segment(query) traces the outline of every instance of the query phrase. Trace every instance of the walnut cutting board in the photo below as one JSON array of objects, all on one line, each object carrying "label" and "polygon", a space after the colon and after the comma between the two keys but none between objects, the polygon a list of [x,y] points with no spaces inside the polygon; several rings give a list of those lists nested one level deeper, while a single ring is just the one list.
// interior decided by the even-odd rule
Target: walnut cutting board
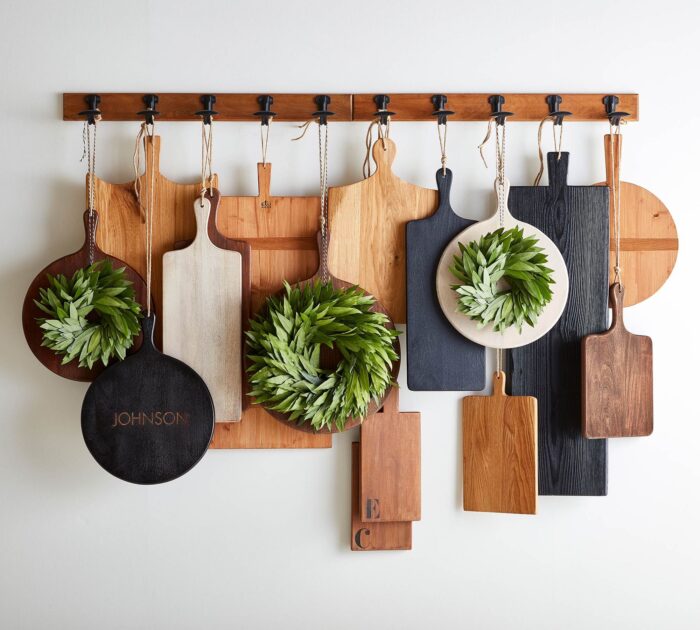
[{"label": "walnut cutting board", "polygon": [[493,392],[491,396],[474,395],[463,398],[463,505],[465,511],[497,512],[527,514],[535,514],[538,494],[537,469],[537,400],[530,396],[508,396],[505,392],[505,372],[497,372],[494,376]]},{"label": "walnut cutting board", "polygon": [[365,180],[349,185],[329,188],[329,218],[331,232],[334,236],[329,249],[329,266],[331,273],[363,288],[382,302],[395,323],[406,323],[406,259],[405,226],[408,221],[427,217],[435,212],[438,202],[437,190],[419,187],[402,180],[390,170],[396,154],[396,146],[390,139],[379,140],[373,145],[372,152],[377,171]]},{"label": "walnut cutting board", "polygon": [[359,498],[360,492],[359,488],[360,482],[360,457],[361,445],[357,442],[352,442],[352,481],[351,504],[351,551],[401,550],[410,550],[412,546],[412,521],[398,522],[381,522],[363,523],[360,517]]},{"label": "walnut cutting board", "polygon": [[610,303],[612,310],[612,323],[609,330],[600,334],[589,335],[582,340],[582,426],[585,437],[593,438],[647,436],[653,432],[653,380],[652,341],[650,337],[631,334],[625,327],[623,317],[623,301],[625,290],[616,282],[610,288]]},{"label": "walnut cutting board", "polygon": [[368,417],[361,425],[360,514],[362,522],[418,521],[421,517],[421,441],[420,412],[400,413],[398,387],[394,386],[386,399],[382,410]]},{"label": "walnut cutting board", "polygon": [[[678,253],[678,237],[673,217],[661,200],[648,190],[632,183],[619,182],[622,145],[622,135],[607,135],[604,140],[606,169],[606,182],[598,185],[606,185],[612,189],[614,175],[619,183],[619,198],[621,225],[621,262],[623,282],[625,286],[625,302],[628,307],[643,301],[658,291],[672,273]],[[615,254],[614,225],[614,216],[611,193],[610,210],[610,284],[614,279]],[[614,147],[611,155],[611,141]]]},{"label": "walnut cutting board", "polygon": [[196,198],[193,203],[197,226],[197,235],[189,246],[181,250],[167,252],[163,258],[163,351],[193,368],[204,380],[211,394],[218,422],[240,421],[242,410],[242,364],[241,360],[242,338],[243,258],[240,252],[219,248],[212,242],[207,233],[208,221],[213,205],[219,203],[220,195],[215,190],[215,194]]}]

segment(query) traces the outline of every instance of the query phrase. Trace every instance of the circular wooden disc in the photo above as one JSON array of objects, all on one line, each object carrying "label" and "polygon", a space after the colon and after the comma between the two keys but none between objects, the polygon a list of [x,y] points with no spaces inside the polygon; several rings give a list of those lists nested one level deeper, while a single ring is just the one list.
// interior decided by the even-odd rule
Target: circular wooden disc
[{"label": "circular wooden disc", "polygon": [[[523,228],[525,237],[534,236],[548,257],[547,266],[553,270],[552,300],[545,307],[534,328],[524,323],[521,334],[516,327],[511,327],[502,332],[494,331],[492,325],[478,329],[477,322],[457,310],[457,295],[451,287],[458,282],[449,269],[455,255],[459,254],[459,243],[467,244],[499,228],[501,224],[497,215],[468,227],[459,234],[448,244],[439,261],[436,277],[436,289],[439,303],[446,317],[458,332],[467,338],[486,347],[506,349],[518,347],[531,343],[544,335],[556,324],[564,310],[568,298],[569,284],[568,273],[565,262],[558,248],[546,235],[533,226],[516,220],[506,209],[502,225],[506,230],[517,226]],[[509,184],[505,193],[507,199]]]},{"label": "circular wooden disc", "polygon": [[[91,381],[105,369],[99,361],[91,369],[79,367],[76,359],[62,366],[62,356],[58,356],[49,348],[42,346],[43,332],[36,320],[47,316],[33,303],[40,298],[39,289],[48,286],[47,274],[54,276],[61,274],[70,277],[77,270],[90,264],[88,241],[87,238],[80,250],[56,260],[43,269],[33,280],[25,296],[22,313],[22,321],[25,338],[32,352],[43,365],[56,374],[68,379],[80,381]],[[123,261],[106,254],[95,245],[94,252],[94,261],[110,260],[114,269],[125,267],[125,275],[133,284],[136,299],[142,306],[146,304],[147,294],[145,282],[138,273]],[[138,349],[141,344],[141,336],[134,340],[132,351]],[[86,235],[89,228],[88,218],[89,212],[85,211],[84,216]],[[93,225],[93,230],[97,222],[97,218]]]},{"label": "circular wooden disc", "polygon": [[155,484],[170,481],[184,474],[197,464],[206,452],[214,432],[214,407],[207,385],[196,372],[184,363],[159,352],[153,344],[153,330],[155,317],[145,318],[143,327],[144,341],[139,351],[107,369],[92,382],[83,401],[81,421],[85,443],[96,461],[111,474],[125,481],[140,484]]}]

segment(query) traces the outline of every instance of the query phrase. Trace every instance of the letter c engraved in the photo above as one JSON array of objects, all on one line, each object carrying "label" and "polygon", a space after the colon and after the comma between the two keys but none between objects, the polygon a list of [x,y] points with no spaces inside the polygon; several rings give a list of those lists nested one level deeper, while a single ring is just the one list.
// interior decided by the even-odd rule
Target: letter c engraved
[{"label": "letter c engraved", "polygon": [[363,540],[362,536],[365,535],[369,538],[371,531],[367,528],[360,528],[355,534],[355,542],[358,548],[363,549],[367,549],[369,545],[369,540],[367,542],[368,544],[363,544]]}]

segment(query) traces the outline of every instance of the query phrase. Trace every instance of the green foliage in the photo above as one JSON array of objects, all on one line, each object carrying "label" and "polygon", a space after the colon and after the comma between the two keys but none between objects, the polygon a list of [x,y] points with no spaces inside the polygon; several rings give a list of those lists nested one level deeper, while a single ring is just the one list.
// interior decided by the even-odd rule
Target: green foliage
[{"label": "green foliage", "polygon": [[[513,325],[522,333],[523,322],[534,326],[543,309],[552,299],[553,270],[545,266],[547,258],[535,237],[524,237],[522,228],[515,227],[508,230],[501,228],[465,245],[459,242],[460,254],[455,255],[450,270],[460,283],[451,287],[458,295],[458,309],[477,322],[478,329],[491,324],[494,330],[502,332]],[[499,289],[497,283],[503,279],[509,288]]]},{"label": "green foliage", "polygon": [[[267,408],[288,415],[290,421],[307,422],[316,430],[335,427],[342,431],[347,420],[366,416],[370,401],[378,402],[392,383],[391,363],[399,358],[392,344],[400,332],[386,326],[389,321],[385,314],[369,311],[376,300],[357,287],[335,289],[332,284],[315,281],[302,287],[285,284],[283,296],[268,296],[265,310],[251,321],[250,330],[246,332],[248,348],[250,395]],[[321,346],[338,350],[342,358],[335,369],[325,369],[320,366]]]},{"label": "green foliage", "polygon": [[55,276],[47,275],[49,286],[40,290],[40,299],[34,302],[48,317],[36,319],[43,331],[42,346],[46,346],[63,358],[62,365],[78,359],[80,367],[92,368],[95,363],[101,360],[105,367],[115,355],[123,360],[134,339],[140,332],[141,307],[135,300],[135,293],[131,282],[124,275],[125,268],[113,269],[110,260],[103,260],[76,271],[70,279],[61,274]]}]

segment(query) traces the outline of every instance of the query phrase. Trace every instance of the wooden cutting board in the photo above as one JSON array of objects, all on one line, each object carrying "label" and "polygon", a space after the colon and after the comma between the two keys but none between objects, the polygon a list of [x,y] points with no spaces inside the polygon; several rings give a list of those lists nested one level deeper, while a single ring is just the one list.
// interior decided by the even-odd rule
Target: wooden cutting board
[{"label": "wooden cutting board", "polygon": [[389,139],[380,139],[373,145],[372,152],[377,171],[363,181],[340,187],[331,187],[329,191],[329,219],[331,232],[334,236],[329,252],[329,268],[333,274],[362,287],[382,302],[395,323],[406,323],[406,257],[405,226],[408,221],[427,217],[435,212],[437,205],[437,191],[416,186],[402,180],[392,172],[391,167],[396,154],[396,145]]},{"label": "wooden cutting board", "polygon": [[203,197],[197,197],[193,203],[197,226],[197,235],[189,246],[182,250],[166,252],[163,259],[163,349],[165,353],[184,362],[196,371],[205,380],[213,399],[217,422],[239,421],[241,417],[243,392],[242,371],[243,257],[240,252],[223,249],[214,244],[209,237],[207,228],[210,214],[216,211],[220,198],[218,190]]},{"label": "wooden cutting board", "polygon": [[653,375],[652,342],[650,337],[631,334],[625,327],[623,317],[623,301],[625,290],[615,282],[610,288],[610,303],[612,310],[612,323],[609,330],[601,334],[590,335],[582,340],[583,404],[583,433],[588,438],[649,436],[653,430]]},{"label": "wooden cutting board", "polygon": [[420,412],[403,413],[399,411],[398,387],[394,386],[385,401],[382,409],[365,420],[361,425],[360,506],[360,518],[364,522],[418,521],[421,517],[421,443]]},{"label": "wooden cutting board", "polygon": [[[625,286],[625,302],[628,307],[643,301],[658,291],[672,273],[678,253],[678,237],[675,224],[670,212],[659,198],[645,188],[629,182],[619,182],[622,145],[622,135],[615,135],[613,141],[608,133],[605,137],[606,182],[599,184],[612,187],[614,175],[619,183],[619,197],[621,225],[621,262],[623,282]],[[615,251],[614,230],[614,217],[611,196],[610,217],[610,283],[614,282]],[[611,141],[614,145],[611,155]]]},{"label": "wooden cutting board", "polygon": [[351,504],[351,551],[399,550],[410,550],[412,546],[412,522],[376,522],[366,523],[361,521],[359,504],[360,466],[360,455],[361,447],[359,442],[352,442],[352,481]]},{"label": "wooden cutting board", "polygon": [[508,396],[505,392],[505,372],[495,372],[492,396],[474,395],[463,398],[463,505],[465,511],[497,512],[527,514],[535,514],[537,503],[537,400],[530,396]]},{"label": "wooden cutting board", "polygon": [[439,198],[438,208],[433,215],[424,219],[409,221],[406,225],[406,265],[407,333],[406,344],[408,388],[415,391],[449,391],[482,390],[485,385],[485,355],[483,347],[470,341],[459,334],[444,316],[437,300],[435,282],[438,263],[443,251],[452,238],[474,222],[459,216],[453,211],[450,202],[450,192],[452,181],[452,171],[439,169],[436,174]]},{"label": "wooden cutting board", "polygon": [[560,160],[557,153],[548,153],[549,186],[535,186],[511,187],[510,205],[513,216],[536,226],[557,244],[566,262],[570,279],[568,301],[560,319],[547,335],[529,345],[511,350],[510,394],[536,396],[538,403],[539,489],[540,495],[605,495],[607,491],[607,446],[605,442],[586,440],[581,433],[581,374],[580,341],[585,335],[605,331],[607,324],[608,262],[608,188],[591,186],[568,186],[567,181],[569,154],[562,152]]}]

